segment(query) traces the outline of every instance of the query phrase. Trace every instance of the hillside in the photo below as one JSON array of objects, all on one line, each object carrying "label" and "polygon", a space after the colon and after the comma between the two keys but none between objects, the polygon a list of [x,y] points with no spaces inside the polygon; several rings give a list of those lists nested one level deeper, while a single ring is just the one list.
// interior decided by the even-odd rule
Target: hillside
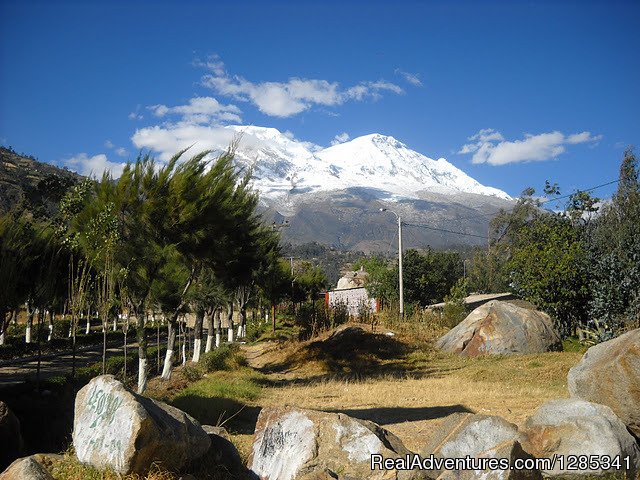
[{"label": "hillside", "polygon": [[27,210],[37,217],[46,217],[51,215],[56,211],[58,203],[67,189],[82,177],[75,173],[46,163],[40,162],[32,157],[17,153],[10,149],[0,147],[0,214],[4,214],[14,208],[18,208]]}]

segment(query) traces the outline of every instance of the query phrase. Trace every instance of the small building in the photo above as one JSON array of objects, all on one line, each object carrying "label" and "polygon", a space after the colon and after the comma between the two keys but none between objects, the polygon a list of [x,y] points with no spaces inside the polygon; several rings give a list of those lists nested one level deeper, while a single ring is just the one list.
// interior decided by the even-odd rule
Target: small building
[{"label": "small building", "polygon": [[345,305],[350,316],[357,317],[362,312],[362,308],[367,308],[370,312],[375,313],[379,312],[380,306],[378,300],[370,297],[364,286],[368,275],[362,267],[359,271],[347,272],[339,279],[336,289],[325,292],[325,303],[330,308],[334,308],[340,304]]}]

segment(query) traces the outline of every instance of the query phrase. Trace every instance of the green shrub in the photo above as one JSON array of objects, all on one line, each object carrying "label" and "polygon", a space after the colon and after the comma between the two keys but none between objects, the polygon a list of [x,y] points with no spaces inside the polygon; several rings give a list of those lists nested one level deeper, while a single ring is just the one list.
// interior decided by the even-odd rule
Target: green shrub
[{"label": "green shrub", "polygon": [[187,364],[183,366],[182,371],[183,374],[186,379],[191,382],[194,382],[201,379],[203,375],[202,371],[198,367]]},{"label": "green shrub", "polygon": [[236,367],[246,365],[246,361],[240,352],[238,344],[224,344],[219,347],[214,349],[209,352],[203,354],[200,359],[200,364],[206,372],[210,372],[222,370],[229,370]]}]

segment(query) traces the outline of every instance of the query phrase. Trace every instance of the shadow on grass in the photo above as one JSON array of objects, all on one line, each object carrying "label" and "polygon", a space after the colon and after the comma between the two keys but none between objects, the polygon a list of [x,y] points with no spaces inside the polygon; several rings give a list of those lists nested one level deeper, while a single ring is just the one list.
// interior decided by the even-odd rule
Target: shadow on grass
[{"label": "shadow on grass", "polygon": [[249,406],[236,400],[222,397],[206,397],[193,394],[186,394],[178,397],[171,401],[172,405],[187,413],[195,418],[202,424],[217,426],[220,425],[232,432],[242,434],[253,434],[257,420],[261,407]]},{"label": "shadow on grass", "polygon": [[342,409],[326,410],[327,412],[338,413],[342,413],[354,418],[372,421],[380,425],[385,425],[409,421],[414,421],[431,420],[445,417],[455,413],[476,413],[463,405],[457,404],[458,405],[427,407],[384,407],[360,409]]}]

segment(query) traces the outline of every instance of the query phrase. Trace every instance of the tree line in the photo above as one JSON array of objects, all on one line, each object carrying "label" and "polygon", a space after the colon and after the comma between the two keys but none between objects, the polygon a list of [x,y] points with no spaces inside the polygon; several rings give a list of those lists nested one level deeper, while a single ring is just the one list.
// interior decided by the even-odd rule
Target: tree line
[{"label": "tree line", "polygon": [[[640,326],[640,184],[638,161],[632,149],[627,149],[623,155],[616,191],[611,200],[603,201],[584,191],[577,191],[562,197],[559,185],[546,182],[543,193],[550,199],[558,198],[566,200],[565,205],[556,205],[556,211],[543,208],[545,203],[536,197],[534,188],[526,189],[511,210],[501,210],[490,222],[487,246],[475,248],[472,252],[421,250],[407,250],[404,255],[405,302],[421,308],[467,292],[488,293],[512,292],[550,314],[564,336],[575,335],[579,329],[602,341],[624,330]],[[364,266],[369,274],[367,287],[370,293],[388,305],[398,301],[398,262],[378,257],[360,259],[355,266]]]},{"label": "tree line", "polygon": [[86,179],[68,189],[61,199],[57,213],[49,218],[37,218],[27,210],[15,209],[0,218],[0,344],[3,342],[12,314],[24,304],[27,308],[27,336],[35,319],[41,324],[46,311],[51,320],[56,314],[65,314],[69,319],[74,356],[76,332],[85,313],[99,317],[103,326],[105,350],[107,326],[121,315],[135,323],[139,358],[138,392],[144,391],[148,376],[147,345],[145,320],[150,311],[164,318],[168,326],[167,348],[161,377],[169,379],[176,352],[176,340],[181,316],[188,312],[195,316],[193,361],[198,361],[203,345],[203,327],[206,321],[208,334],[205,351],[220,343],[221,317],[226,316],[229,323],[228,340],[233,340],[234,308],[239,318],[239,333],[245,332],[248,306],[259,299],[275,311],[275,305],[286,295],[304,295],[300,286],[292,290],[292,270],[280,257],[279,232],[264,222],[258,211],[258,196],[249,183],[251,172],[238,170],[233,161],[237,141],[214,160],[208,150],[183,161],[188,150],[179,151],[167,164],[159,165],[149,153],[127,165],[118,179],[105,172],[100,180]]}]

